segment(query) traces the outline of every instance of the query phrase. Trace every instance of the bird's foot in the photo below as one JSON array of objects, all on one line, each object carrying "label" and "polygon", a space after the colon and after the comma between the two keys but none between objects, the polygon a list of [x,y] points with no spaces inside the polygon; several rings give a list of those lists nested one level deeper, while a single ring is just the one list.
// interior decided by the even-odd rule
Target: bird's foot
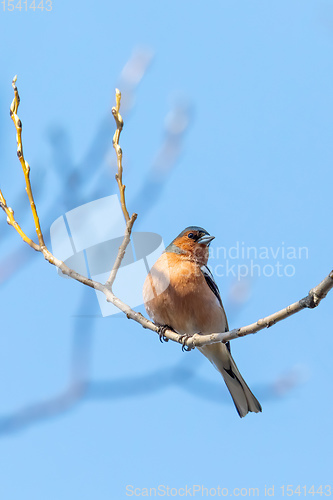
[{"label": "bird's foot", "polygon": [[158,326],[158,332],[160,342],[163,343],[163,341],[166,342],[168,342],[169,339],[165,336],[165,332],[166,330],[170,330],[174,331],[173,328],[168,325],[164,325],[162,326]]},{"label": "bird's foot", "polygon": [[182,345],[182,351],[190,352],[193,348],[186,345],[186,341],[193,336],[191,335],[184,334],[180,336],[179,343],[183,344]]}]

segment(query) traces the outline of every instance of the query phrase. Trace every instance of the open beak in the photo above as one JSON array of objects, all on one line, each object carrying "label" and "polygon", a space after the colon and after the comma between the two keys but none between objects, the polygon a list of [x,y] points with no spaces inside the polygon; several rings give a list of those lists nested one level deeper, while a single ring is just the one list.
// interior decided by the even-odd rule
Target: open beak
[{"label": "open beak", "polygon": [[201,237],[197,240],[197,243],[206,245],[207,247],[215,237],[216,236],[205,235]]}]

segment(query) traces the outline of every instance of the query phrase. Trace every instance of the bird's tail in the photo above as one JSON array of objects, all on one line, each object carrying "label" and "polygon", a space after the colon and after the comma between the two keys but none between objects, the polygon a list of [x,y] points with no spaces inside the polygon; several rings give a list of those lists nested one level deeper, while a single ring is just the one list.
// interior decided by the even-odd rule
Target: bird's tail
[{"label": "bird's tail", "polygon": [[236,365],[226,344],[220,343],[214,343],[216,344],[207,345],[198,349],[206,356],[220,373],[221,373],[234,402],[238,413],[240,417],[244,417],[249,412],[255,412],[257,413],[262,411],[261,405],[251,391],[241,375]]}]

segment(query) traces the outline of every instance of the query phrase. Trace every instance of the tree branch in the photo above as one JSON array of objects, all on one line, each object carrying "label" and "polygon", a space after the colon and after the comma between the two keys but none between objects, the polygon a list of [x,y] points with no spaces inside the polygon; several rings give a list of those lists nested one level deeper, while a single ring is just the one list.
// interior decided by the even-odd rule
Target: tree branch
[{"label": "tree branch", "polygon": [[0,207],[3,209],[7,216],[7,223],[13,227],[18,233],[25,242],[31,246],[34,250],[39,251],[40,251],[40,246],[38,245],[29,238],[24,232],[16,221],[14,217],[14,212],[12,208],[8,207],[5,199],[3,195],[1,189],[0,191]]},{"label": "tree branch", "polygon": [[116,106],[112,108],[112,113],[115,119],[117,127],[116,131],[113,138],[113,146],[116,152],[117,158],[118,171],[115,177],[117,181],[119,189],[120,195],[121,205],[124,216],[127,223],[130,218],[126,207],[125,198],[125,185],[123,185],[122,180],[123,169],[122,164],[122,150],[119,144],[120,133],[121,133],[123,126],[123,120],[119,112],[120,107],[121,95],[120,91],[116,88]]},{"label": "tree branch", "polygon": [[105,286],[111,289],[122,261],[125,255],[126,249],[130,241],[131,233],[133,225],[138,215],[134,213],[128,221],[127,221],[125,234],[122,243],[119,248],[117,256],[112,270],[108,279],[105,284]]},{"label": "tree branch", "polygon": [[17,88],[16,84],[17,76],[15,76],[12,82],[12,84],[14,91],[14,98],[11,105],[10,110],[10,115],[14,123],[16,129],[17,151],[17,155],[20,161],[22,167],[25,180],[26,184],[26,190],[29,200],[35,224],[36,231],[40,247],[44,247],[45,245],[35,204],[32,192],[30,180],[30,167],[27,161],[25,161],[23,152],[22,135],[22,123],[17,114],[17,111],[20,103],[20,99]]},{"label": "tree branch", "polygon": [[[26,189],[30,202],[35,224],[39,246],[26,236],[14,218],[14,212],[8,205],[0,189],[0,206],[5,212],[7,216],[7,222],[14,227],[23,240],[36,250],[42,253],[47,261],[61,270],[66,275],[85,285],[100,291],[104,293],[107,301],[111,302],[129,318],[137,322],[143,327],[159,334],[161,329],[140,313],[133,310],[113,293],[112,288],[129,242],[133,225],[137,217],[135,213],[130,218],[127,210],[125,200],[125,187],[122,182],[122,151],[119,145],[119,139],[123,124],[123,120],[119,112],[121,96],[120,92],[116,88],[116,106],[111,110],[115,119],[117,127],[113,140],[113,145],[117,155],[118,172],[116,178],[119,189],[122,209],[126,222],[126,231],[112,270],[108,279],[105,284],[90,279],[69,268],[65,263],[58,259],[49,251],[45,245],[32,193],[29,173],[30,168],[23,155],[23,149],[21,133],[23,125],[17,115],[17,111],[20,100],[16,85],[16,76],[13,80],[14,98],[11,107],[11,114],[17,133],[17,153],[21,163],[26,183]],[[173,330],[165,330],[164,335],[167,339],[177,342],[190,348],[199,347],[218,342],[224,342],[252,334],[269,327],[306,308],[314,309],[333,287],[333,270],[324,280],[311,290],[307,296],[297,302],[250,325],[226,332],[206,335],[195,334],[184,342],[183,337]]]},{"label": "tree branch", "polygon": [[118,168],[118,172],[115,176],[118,184],[120,195],[122,211],[126,221],[126,228],[124,238],[120,247],[112,270],[108,279],[104,285],[111,290],[122,261],[125,255],[126,249],[130,241],[131,233],[133,225],[137,217],[137,213],[133,213],[130,219],[127,209],[125,199],[125,185],[122,184],[122,175],[123,171],[122,162],[122,151],[119,145],[119,140],[123,125],[123,119],[119,112],[121,99],[121,92],[116,88],[116,106],[111,109],[116,123],[117,128],[113,138],[113,146],[116,152]]},{"label": "tree branch", "polygon": [[[326,297],[327,293],[333,288],[333,270],[327,277],[309,292],[307,296],[279,311],[259,320],[255,323],[223,333],[215,333],[207,335],[200,335],[196,334],[185,343],[190,347],[200,347],[209,344],[219,342],[225,342],[251,334],[253,334],[265,328],[268,328],[292,315],[297,313],[306,308],[312,309],[318,306],[321,300]],[[165,332],[165,336],[168,337],[167,332]]]}]

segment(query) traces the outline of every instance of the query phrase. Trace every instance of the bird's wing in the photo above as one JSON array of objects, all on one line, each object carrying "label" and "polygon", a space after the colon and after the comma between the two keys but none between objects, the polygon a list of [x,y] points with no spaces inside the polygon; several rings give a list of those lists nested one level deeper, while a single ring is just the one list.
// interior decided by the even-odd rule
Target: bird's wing
[{"label": "bird's wing", "polygon": [[[211,272],[208,267],[204,265],[204,266],[200,267],[203,274],[207,284],[218,300],[222,309],[223,309],[224,313],[225,315],[225,313],[220,294],[219,289],[215,281]],[[226,327],[225,331],[229,331],[228,323],[226,317]],[[231,343],[227,342],[226,345],[230,353],[230,344]]]},{"label": "bird's wing", "polygon": [[208,267],[204,265],[204,266],[201,267],[201,270],[209,287],[217,298],[221,306],[222,307],[223,307],[221,298],[219,290],[211,272]]}]

